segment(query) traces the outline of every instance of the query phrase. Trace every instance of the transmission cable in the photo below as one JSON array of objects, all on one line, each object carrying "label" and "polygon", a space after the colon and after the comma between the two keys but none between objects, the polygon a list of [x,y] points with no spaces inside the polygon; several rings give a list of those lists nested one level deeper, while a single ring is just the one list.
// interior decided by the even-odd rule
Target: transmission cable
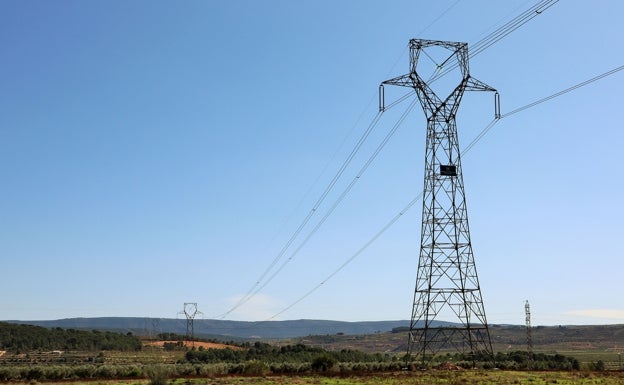
[{"label": "transmission cable", "polygon": [[421,30],[417,35],[421,35],[444,16],[462,0],[456,0],[455,2],[448,7],[437,17],[429,24]]},{"label": "transmission cable", "polygon": [[262,283],[259,281],[255,286],[255,288],[244,297],[239,300],[237,304],[223,315],[226,315],[248,302],[250,300],[268,285],[300,251],[307,243],[318,231],[335,210],[345,198],[362,176],[392,137],[415,106],[417,99],[414,99],[400,117],[395,124],[362,167],[357,174],[334,202],[330,208],[287,259]]},{"label": "transmission cable", "polygon": [[249,300],[260,284],[273,268],[281,259],[309,222],[317,210],[324,201],[335,185],[347,168],[379,121],[382,113],[380,110],[372,120],[365,131],[359,139],[357,143],[321,195],[306,216],[293,233],[274,259],[259,277],[252,287],[248,291],[237,303],[228,310],[216,318],[223,318],[231,313]]},{"label": "transmission cable", "polygon": [[561,91],[544,98],[538,100],[534,102],[521,107],[517,108],[513,110],[508,113],[502,115],[501,118],[504,118],[512,115],[552,99],[594,82],[624,69],[624,64],[611,70],[580,83]]},{"label": "transmission cable", "polygon": [[401,218],[411,207],[419,201],[422,196],[422,192],[412,200],[368,241],[349,258],[335,270],[316,286],[311,289],[298,299],[279,312],[267,319],[267,321],[272,320],[292,308],[312,294],[341,271],[362,253]]},{"label": "transmission cable", "polygon": [[[469,59],[477,55],[517,29],[535,17],[542,14],[546,10],[555,4],[560,0],[542,0],[510,21],[503,25],[474,44],[471,45],[468,56]],[[431,78],[430,82],[437,80],[460,66],[458,63],[454,63],[454,64],[440,72]]]},{"label": "transmission cable", "polygon": [[[303,221],[282,248],[278,255],[266,269],[246,294],[242,297],[228,310],[215,318],[222,319],[246,303],[251,299],[272,281],[275,277],[294,257],[309,240],[318,230],[345,197],[371,163],[388,141],[413,107],[415,100],[408,109],[409,111],[405,111],[397,124],[393,128],[368,161],[348,187],[333,204],[331,208],[309,234],[299,246],[282,265],[265,280],[266,277],[275,266],[284,256],[288,250],[301,233],[335,185],[381,118],[382,110],[377,113],[360,139],[328,186]],[[403,96],[400,100],[392,104],[393,106],[406,99],[410,94]]]},{"label": "transmission cable", "polygon": [[538,3],[517,17],[513,19],[473,45],[473,51],[472,56],[476,55],[488,48],[535,17],[539,15],[557,3],[560,0],[543,0]]},{"label": "transmission cable", "polygon": [[[232,307],[224,313],[216,318],[223,318],[228,315],[248,301],[259,291],[257,288],[269,273],[283,257],[286,252],[307,225],[317,210],[331,191],[337,182],[353,159],[372,130],[377,124],[383,111],[379,111],[357,143],[343,164],[312,208],[304,219],[282,248],[278,254],[260,276],[245,295]],[[457,0],[423,30],[428,29],[431,25],[441,18],[455,6],[460,1]],[[406,94],[398,101],[387,107],[389,108],[410,96]],[[544,0],[540,3],[552,2],[554,0]],[[276,275],[274,272],[270,279]],[[443,72],[438,77],[444,74]],[[326,221],[323,218],[322,222]],[[266,286],[266,283],[261,286]],[[282,269],[281,266],[278,271]]]},{"label": "transmission cable", "polygon": [[[388,222],[370,239],[351,256],[336,269],[318,284],[282,310],[265,320],[270,321],[289,310],[308,297],[316,291],[335,276],[360,255],[390,228],[409,210],[419,201],[423,194],[422,191],[414,198],[396,215]],[[491,129],[497,123],[502,119],[510,116],[577,89],[620,71],[624,69],[624,64],[611,70],[546,97],[520,107],[500,116],[492,121],[462,150],[460,155],[463,156],[469,152]]]},{"label": "transmission cable", "polygon": [[[310,220],[315,211],[326,197],[355,155],[353,150],[347,159],[322,196],[284,247],[250,290],[242,299],[221,317],[224,317],[248,301],[270,282],[294,256],[320,227],[344,197],[340,197],[337,202],[288,259],[269,278],[262,286],[258,288],[262,280],[279,261]],[[543,0],[534,6],[476,43],[476,47],[469,57],[474,56],[488,48],[559,1],[557,0]],[[624,68],[623,66],[618,68],[540,100],[503,115],[489,123],[467,147],[462,153],[466,153],[501,119],[546,101],[616,72]],[[374,242],[372,241],[361,250],[318,286],[319,287],[349,263],[367,247]],[[371,124],[363,136],[365,140],[379,120],[381,112],[376,115]],[[374,237],[374,241],[402,216],[401,214],[388,225]],[[442,72],[431,81],[435,81],[458,66],[454,65]],[[361,138],[354,150],[356,153],[363,142]],[[349,186],[342,194],[346,195],[353,185]],[[414,204],[410,203],[401,213],[406,211]],[[411,93],[402,96],[401,101],[406,99]],[[312,294],[315,288],[305,296]],[[396,102],[389,106],[394,106]],[[357,181],[358,177],[353,180]]]},{"label": "transmission cable", "polygon": [[622,65],[599,75],[558,92],[545,97],[501,115],[499,119],[496,119],[491,122],[483,129],[479,133],[466,147],[462,152],[462,154],[468,152],[479,141],[483,138],[500,119],[505,118],[525,110],[572,91],[594,82],[603,78],[611,75],[624,69],[624,65]]},{"label": "transmission cable", "polygon": [[275,277],[299,252],[305,245],[315,234],[344,199],[359,180],[392,137],[396,132],[405,119],[413,109],[418,100],[415,97],[414,99],[400,117],[373,153],[337,199],[317,224],[306,237],[292,253],[273,274],[265,282],[262,286],[258,288],[254,295],[256,294],[272,281]]}]

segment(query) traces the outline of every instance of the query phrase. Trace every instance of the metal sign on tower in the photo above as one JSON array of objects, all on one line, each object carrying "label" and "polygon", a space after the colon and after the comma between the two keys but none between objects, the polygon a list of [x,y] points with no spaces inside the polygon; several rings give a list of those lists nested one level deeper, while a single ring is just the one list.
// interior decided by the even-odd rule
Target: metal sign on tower
[{"label": "metal sign on tower", "polygon": [[[469,72],[467,43],[413,39],[409,41],[410,53],[410,73],[383,82],[380,87],[380,109],[384,111],[383,96],[383,85],[394,85],[414,88],[427,120],[424,184],[420,252],[409,333],[407,355],[408,362],[419,361],[424,365],[436,353],[452,351],[471,355],[473,363],[477,354],[492,356],[492,347],[471,242],[456,122],[456,115],[460,102],[465,91],[497,91],[491,87],[471,77]],[[447,91],[433,84],[455,68],[460,79],[449,87],[447,83],[448,96],[444,96]],[[427,74],[420,72],[419,61],[422,53],[424,59],[434,63]],[[496,117],[500,116],[497,92],[495,98]]]}]

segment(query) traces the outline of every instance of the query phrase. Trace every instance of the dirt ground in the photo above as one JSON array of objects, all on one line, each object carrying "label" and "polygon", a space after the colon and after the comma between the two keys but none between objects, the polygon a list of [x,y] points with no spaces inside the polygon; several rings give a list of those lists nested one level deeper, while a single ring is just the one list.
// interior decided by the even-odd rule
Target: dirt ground
[{"label": "dirt ground", "polygon": [[[184,347],[192,347],[199,348],[200,346],[206,349],[222,349],[229,348],[235,350],[242,349],[236,346],[235,346],[218,343],[207,342],[193,341],[184,341]],[[169,343],[176,344],[180,341],[153,341],[144,343],[145,346],[154,346],[163,347],[164,343]]]}]

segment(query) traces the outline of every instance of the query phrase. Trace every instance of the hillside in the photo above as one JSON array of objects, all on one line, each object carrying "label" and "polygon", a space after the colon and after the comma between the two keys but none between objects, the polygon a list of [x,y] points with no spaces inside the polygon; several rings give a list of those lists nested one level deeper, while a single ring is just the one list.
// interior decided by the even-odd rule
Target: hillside
[{"label": "hillside", "polygon": [[[534,351],[547,352],[564,351],[568,352],[581,351],[594,351],[613,352],[624,351],[624,325],[600,325],[584,326],[540,326],[532,329],[532,338]],[[399,332],[387,332],[363,335],[315,335],[283,340],[273,342],[278,344],[301,343],[321,347],[328,350],[352,349],[372,353],[401,353],[407,350],[407,332],[401,331]],[[504,352],[518,350],[527,350],[527,335],[525,326],[505,325],[490,325],[490,332],[494,351]]]},{"label": "hillside", "polygon": [[[347,322],[320,320],[302,320],[259,322],[252,322],[213,320],[195,320],[195,337],[224,341],[259,340],[270,341],[277,344],[301,343],[322,347],[330,350],[353,349],[369,352],[403,352],[406,348],[407,338],[405,330],[408,321]],[[533,342],[536,351],[562,351],[585,350],[618,351],[624,349],[624,325],[573,326],[540,326],[532,328]],[[174,333],[184,335],[186,331],[186,319],[167,319],[116,317],[106,318],[78,318],[49,321],[12,321],[16,323],[28,324],[52,328],[112,331],[124,334],[131,333],[136,336],[156,337],[159,333]],[[527,339],[525,327],[513,325],[491,325],[490,330],[494,351],[526,350]]]},{"label": "hillside", "polygon": [[[218,320],[207,320],[195,319],[194,324],[195,336],[205,338],[215,338],[223,340],[232,339],[268,339],[291,338],[312,335],[340,334],[351,335],[371,334],[388,331],[398,327],[409,325],[409,321],[386,321],[350,322],[319,320],[299,320],[256,322]],[[26,324],[52,328],[56,327],[89,330],[93,329],[115,331],[123,333],[131,332],[135,335],[148,336],[154,336],[164,332],[182,334],[186,334],[186,319],[148,318],[122,317],[101,317],[99,318],[74,318],[44,321],[6,321],[13,323]]]}]

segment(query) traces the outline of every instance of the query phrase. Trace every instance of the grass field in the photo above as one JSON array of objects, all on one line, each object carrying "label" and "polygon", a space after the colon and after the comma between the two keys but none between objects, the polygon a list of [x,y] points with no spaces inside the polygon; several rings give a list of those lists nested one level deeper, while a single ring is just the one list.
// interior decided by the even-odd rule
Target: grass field
[{"label": "grass field", "polygon": [[[540,385],[558,384],[563,385],[620,385],[624,383],[624,373],[620,372],[593,373],[587,372],[523,372],[501,371],[478,371],[467,370],[463,371],[450,371],[400,372],[371,375],[340,377],[342,376],[293,376],[237,377],[174,379],[170,379],[165,382],[171,385],[240,385],[245,384],[268,385],[413,385],[515,385],[521,384]],[[71,382],[72,385],[149,385],[149,380],[134,380],[122,381],[81,381]],[[66,381],[57,384],[68,385]],[[54,385],[57,383],[50,382],[46,385]]]}]

